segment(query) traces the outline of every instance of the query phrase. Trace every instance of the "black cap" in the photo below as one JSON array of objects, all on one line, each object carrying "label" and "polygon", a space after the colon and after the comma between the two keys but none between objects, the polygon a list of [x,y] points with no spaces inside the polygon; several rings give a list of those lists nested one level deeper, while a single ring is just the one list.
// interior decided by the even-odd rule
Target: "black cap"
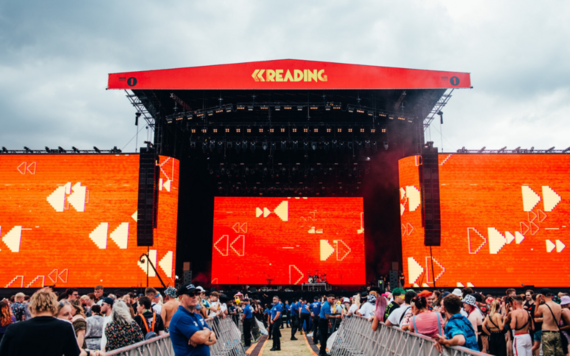
[{"label": "black cap", "polygon": [[188,295],[192,294],[196,291],[198,291],[193,284],[187,284],[180,286],[177,291],[177,295],[180,296],[183,294],[187,294]]},{"label": "black cap", "polygon": [[545,296],[552,296],[552,291],[548,288],[542,288],[540,293],[544,295]]},{"label": "black cap", "polygon": [[105,297],[104,299],[103,297],[103,303],[110,304],[108,305],[113,306],[114,302],[114,299],[113,299],[109,297]]}]

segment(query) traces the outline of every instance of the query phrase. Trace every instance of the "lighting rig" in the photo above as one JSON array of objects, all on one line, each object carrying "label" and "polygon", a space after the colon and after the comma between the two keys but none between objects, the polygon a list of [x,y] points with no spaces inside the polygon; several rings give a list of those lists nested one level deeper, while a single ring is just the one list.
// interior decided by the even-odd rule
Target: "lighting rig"
[{"label": "lighting rig", "polygon": [[94,146],[92,150],[80,150],[73,146],[71,150],[65,149],[60,146],[56,149],[51,149],[46,146],[44,150],[34,150],[24,146],[24,150],[14,150],[8,149],[3,146],[0,153],[5,154],[119,154],[123,151],[115,146],[115,147],[109,150],[102,150]]},{"label": "lighting rig", "polygon": [[486,146],[478,150],[473,150],[467,149],[463,147],[457,150],[457,153],[464,154],[565,154],[570,153],[570,147],[560,150],[556,150],[554,146],[550,148],[546,149],[535,149],[532,147],[529,149],[524,149],[520,147],[514,149],[508,150],[506,146],[502,148],[497,150],[486,149]]}]

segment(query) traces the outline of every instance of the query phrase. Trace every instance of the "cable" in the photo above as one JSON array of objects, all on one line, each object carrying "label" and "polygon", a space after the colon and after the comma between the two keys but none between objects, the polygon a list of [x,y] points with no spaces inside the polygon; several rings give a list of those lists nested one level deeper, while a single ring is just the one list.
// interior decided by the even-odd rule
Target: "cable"
[{"label": "cable", "polygon": [[122,149],[122,152],[130,142],[136,137],[138,137],[138,133],[144,128],[144,126],[139,130],[138,130],[136,134],[132,137]]}]

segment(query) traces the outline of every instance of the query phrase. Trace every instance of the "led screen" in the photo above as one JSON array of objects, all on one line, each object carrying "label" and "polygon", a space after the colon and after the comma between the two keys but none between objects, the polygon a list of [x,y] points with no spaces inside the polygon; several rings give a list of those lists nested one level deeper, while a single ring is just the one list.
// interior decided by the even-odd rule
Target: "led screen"
[{"label": "led screen", "polygon": [[[59,155],[0,155],[0,258],[2,265],[0,272],[0,287],[35,288],[50,284],[59,287],[93,287],[101,283],[104,287],[125,287],[146,286],[147,274],[147,263],[138,261],[142,254],[147,251],[147,247],[137,247],[137,223],[139,155],[88,155],[63,154]],[[174,264],[175,260],[179,162],[172,158],[160,156],[160,185],[158,209],[158,225],[154,235],[154,246],[150,247],[149,255],[165,283],[174,284]],[[159,281],[151,267],[148,271],[150,286],[160,286]]]},{"label": "led screen", "polygon": [[431,257],[429,247],[425,247],[421,215],[421,192],[418,166],[420,157],[410,157],[400,160],[400,201],[403,261],[407,284],[433,285],[434,279],[437,287],[473,286],[478,287],[517,287],[526,285],[558,287],[568,285],[570,243],[568,218],[570,211],[570,184],[568,180],[570,169],[570,155],[510,155],[442,154],[439,158],[441,225],[441,246],[432,248]]},{"label": "led screen", "polygon": [[326,274],[328,284],[338,285],[365,284],[365,276],[363,210],[363,198],[276,198],[246,197],[215,197],[212,275],[212,284],[300,284],[308,282],[308,276],[317,273]]}]

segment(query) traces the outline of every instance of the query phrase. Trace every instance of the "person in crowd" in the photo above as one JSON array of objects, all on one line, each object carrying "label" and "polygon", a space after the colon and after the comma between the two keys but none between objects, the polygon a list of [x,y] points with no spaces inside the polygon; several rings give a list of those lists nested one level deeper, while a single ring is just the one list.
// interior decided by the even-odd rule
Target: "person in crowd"
[{"label": "person in crowd", "polygon": [[550,289],[546,288],[542,288],[541,292],[537,297],[537,302],[538,306],[535,310],[535,318],[542,318],[543,325],[542,323],[541,341],[543,353],[544,356],[561,356],[565,355],[563,349],[561,335],[559,327],[559,324],[562,320],[566,325],[570,325],[570,318],[567,314],[563,314],[561,306],[556,303],[552,300],[553,295]]},{"label": "person in crowd", "polygon": [[16,316],[11,312],[9,302],[6,300],[4,300],[0,302],[0,343],[8,327],[9,326],[17,321]]},{"label": "person in crowd", "polygon": [[471,323],[473,328],[476,332],[478,344],[481,350],[481,342],[480,335],[482,331],[483,317],[481,313],[480,313],[476,304],[476,300],[472,293],[463,298],[463,310],[468,314],[468,319]]},{"label": "person in crowd", "polygon": [[433,310],[438,311],[439,311],[439,308],[441,308],[442,300],[442,294],[440,291],[436,290],[433,293],[433,300],[432,304]]},{"label": "person in crowd", "polygon": [[316,344],[318,343],[318,333],[319,329],[318,329],[320,310],[322,305],[317,296],[315,296],[310,308],[311,309],[312,327],[312,333],[313,343]]},{"label": "person in crowd", "polygon": [[[461,346],[468,348],[474,351],[479,351],[479,349],[475,332],[470,321],[460,313],[462,302],[459,296],[455,295],[448,295],[443,301],[447,323],[445,327],[445,335],[439,335],[434,339],[440,346]],[[438,349],[441,353],[441,347]]]},{"label": "person in crowd", "polygon": [[495,356],[507,356],[507,348],[505,336],[506,330],[504,327],[503,319],[500,312],[501,304],[500,298],[492,301],[490,309],[490,313],[486,316],[482,326],[483,331],[489,336],[488,340],[489,344],[487,352],[488,353]]},{"label": "person in crowd", "polygon": [[385,312],[388,305],[388,301],[384,295],[383,293],[381,296],[377,298],[376,303],[376,307],[374,312],[374,316],[372,322],[372,331],[376,331],[380,323],[385,321],[384,320]]},{"label": "person in crowd", "polygon": [[285,301],[284,309],[285,307],[284,312],[286,317],[284,320],[284,324],[286,324],[286,327],[289,328],[291,323],[291,305],[290,305],[288,300]]},{"label": "person in crowd", "polygon": [[388,305],[385,312],[384,319],[386,321],[392,312],[400,307],[405,301],[405,290],[401,288],[395,288],[392,292],[393,300],[392,302],[388,304]]},{"label": "person in crowd", "polygon": [[252,309],[251,307],[249,298],[244,298],[243,303],[245,304],[242,317],[243,327],[244,341],[245,347],[251,346],[251,331],[253,319]]},{"label": "person in crowd", "polygon": [[464,299],[466,296],[471,295],[474,293],[473,289],[469,287],[466,287],[461,290],[462,296],[461,298]]},{"label": "person in crowd", "polygon": [[338,315],[333,315],[331,311],[331,305],[334,305],[335,297],[333,294],[329,294],[326,301],[322,305],[319,317],[320,348],[319,352],[319,356],[327,356],[326,349],[326,344],[329,337],[329,320],[338,319],[342,316]]},{"label": "person in crowd", "polygon": [[[299,324],[300,324],[299,320],[300,320],[299,312],[300,314],[299,305],[300,302],[294,302],[291,306],[291,314],[292,318],[291,323],[292,323],[291,334],[291,340],[298,340],[295,336],[296,333],[299,328],[300,330]],[[271,334],[270,332],[270,336],[271,338]]]},{"label": "person in crowd", "polygon": [[360,296],[361,295],[357,294],[352,297],[352,303],[347,313],[347,316],[351,316],[356,315],[357,312],[360,308]]},{"label": "person in crowd", "polygon": [[377,297],[374,291],[367,296],[367,300],[358,311],[357,314],[358,315],[362,316],[370,320],[373,317],[377,298]]},{"label": "person in crowd", "polygon": [[427,298],[419,295],[412,299],[411,303],[413,315],[408,325],[402,327],[403,330],[408,330],[433,338],[437,337],[437,335],[443,335],[443,329],[444,321],[439,312],[429,312]]},{"label": "person in crowd", "polygon": [[[58,305],[57,298],[53,292],[45,289],[41,289],[30,297],[29,305],[30,311],[33,317],[25,321],[11,325],[6,331],[0,345],[0,355],[5,356],[28,356],[41,354],[47,356],[99,356],[102,354],[98,351],[88,351],[79,349],[71,323],[53,317],[57,313]],[[65,305],[69,308],[69,304]]]},{"label": "person in crowd", "polygon": [[80,304],[79,300],[73,300],[70,304],[71,309],[72,323],[76,336],[79,347],[85,349],[87,348],[85,341],[86,325],[86,317],[83,309]]},{"label": "person in crowd", "polygon": [[145,289],[145,296],[149,298],[151,300],[152,308],[158,315],[161,315],[161,310],[162,306],[158,302],[159,297],[158,299],[159,294],[157,290],[155,288],[149,287]]},{"label": "person in crowd", "polygon": [[523,305],[523,308],[528,311],[530,312],[531,310],[530,308],[535,305],[534,302],[534,291],[530,289],[525,291],[525,301]]},{"label": "person in crowd", "polygon": [[25,294],[20,292],[16,294],[14,298],[14,302],[10,305],[12,312],[15,317],[17,322],[23,321],[26,320],[25,311],[26,307],[25,298]]},{"label": "person in crowd", "polygon": [[236,325],[239,325],[239,322],[237,312],[237,306],[234,305],[235,301],[230,299],[230,300],[227,301],[227,313],[228,315]]},{"label": "person in crowd", "polygon": [[94,304],[91,309],[91,316],[86,318],[86,327],[85,336],[86,348],[90,350],[101,350],[101,338],[103,333],[103,329],[104,319],[101,315],[101,306]]},{"label": "person in crowd", "polygon": [[177,294],[179,298],[180,305],[170,322],[170,336],[175,356],[210,356],[210,346],[217,342],[216,336],[200,314],[196,310],[200,297],[200,291],[190,283],[179,287]]},{"label": "person in crowd", "polygon": [[560,304],[561,308],[561,319],[559,323],[561,333],[563,337],[567,339],[567,344],[570,344],[570,324],[565,321],[570,319],[570,296],[566,295],[561,296],[561,300]]},{"label": "person in crowd", "polygon": [[103,328],[101,340],[101,350],[104,350],[107,342],[106,337],[105,331],[107,324],[111,322],[112,306],[113,308],[114,301],[113,299],[108,297],[104,297],[101,301],[102,305],[101,306],[101,311],[102,315],[104,318],[103,324]]},{"label": "person in crowd", "polygon": [[219,296],[220,296],[218,292],[215,291],[210,294],[210,303],[209,314],[209,318],[213,318],[217,317],[222,318],[223,316],[221,304],[219,300]]},{"label": "person in crowd", "polygon": [[131,317],[127,304],[123,300],[118,300],[113,303],[110,321],[105,327],[105,332],[106,340],[105,351],[111,351],[134,344],[143,340],[143,336],[140,327]]},{"label": "person in crowd", "polygon": [[165,332],[165,328],[162,317],[152,308],[152,304],[150,299],[146,296],[139,299],[139,303],[137,309],[137,314],[133,320],[138,324],[143,336],[146,340],[148,334],[153,331],[155,335],[163,335]]},{"label": "person in crowd", "polygon": [[78,290],[73,288],[70,288],[65,291],[64,296],[65,299],[70,302],[74,300],[78,300],[80,298]]},{"label": "person in crowd", "polygon": [[305,334],[308,333],[309,328],[310,324],[311,312],[311,307],[307,302],[307,300],[304,300],[301,309],[301,313],[300,317],[301,321],[301,331],[305,331]]},{"label": "person in crowd", "polygon": [[389,326],[401,327],[404,318],[409,311],[408,317],[411,317],[411,304],[410,306],[411,301],[417,294],[413,291],[409,290],[404,295],[404,303],[398,308],[393,311],[389,316],[386,322],[386,325]]},{"label": "person in crowd", "polygon": [[72,323],[72,318],[71,305],[68,301],[64,299],[59,302],[57,306],[57,309],[55,314],[56,318]]},{"label": "person in crowd", "polygon": [[170,321],[180,305],[180,304],[176,299],[176,289],[170,285],[164,292],[165,298],[165,302],[162,307],[161,316],[165,326],[167,332],[169,327]]},{"label": "person in crowd", "polygon": [[273,346],[269,351],[281,351],[280,337],[281,337],[280,327],[281,321],[281,315],[283,312],[283,308],[278,296],[273,296],[273,306],[271,310],[270,320],[271,324],[272,333],[273,341]]},{"label": "person in crowd", "polygon": [[510,314],[510,329],[514,331],[514,350],[516,355],[521,356],[532,356],[532,340],[529,333],[529,329],[531,325],[531,318],[528,313],[523,307],[523,297],[516,295],[511,298],[511,306],[512,310]]},{"label": "person in crowd", "polygon": [[96,299],[97,304],[101,305],[104,292],[104,287],[101,285],[99,285],[94,288],[94,292],[93,293]]},{"label": "person in crowd", "polygon": [[92,312],[91,311],[92,307],[96,304],[95,302],[96,296],[92,293],[90,293],[80,299],[82,300],[84,306],[85,314],[88,317],[92,316]]}]

